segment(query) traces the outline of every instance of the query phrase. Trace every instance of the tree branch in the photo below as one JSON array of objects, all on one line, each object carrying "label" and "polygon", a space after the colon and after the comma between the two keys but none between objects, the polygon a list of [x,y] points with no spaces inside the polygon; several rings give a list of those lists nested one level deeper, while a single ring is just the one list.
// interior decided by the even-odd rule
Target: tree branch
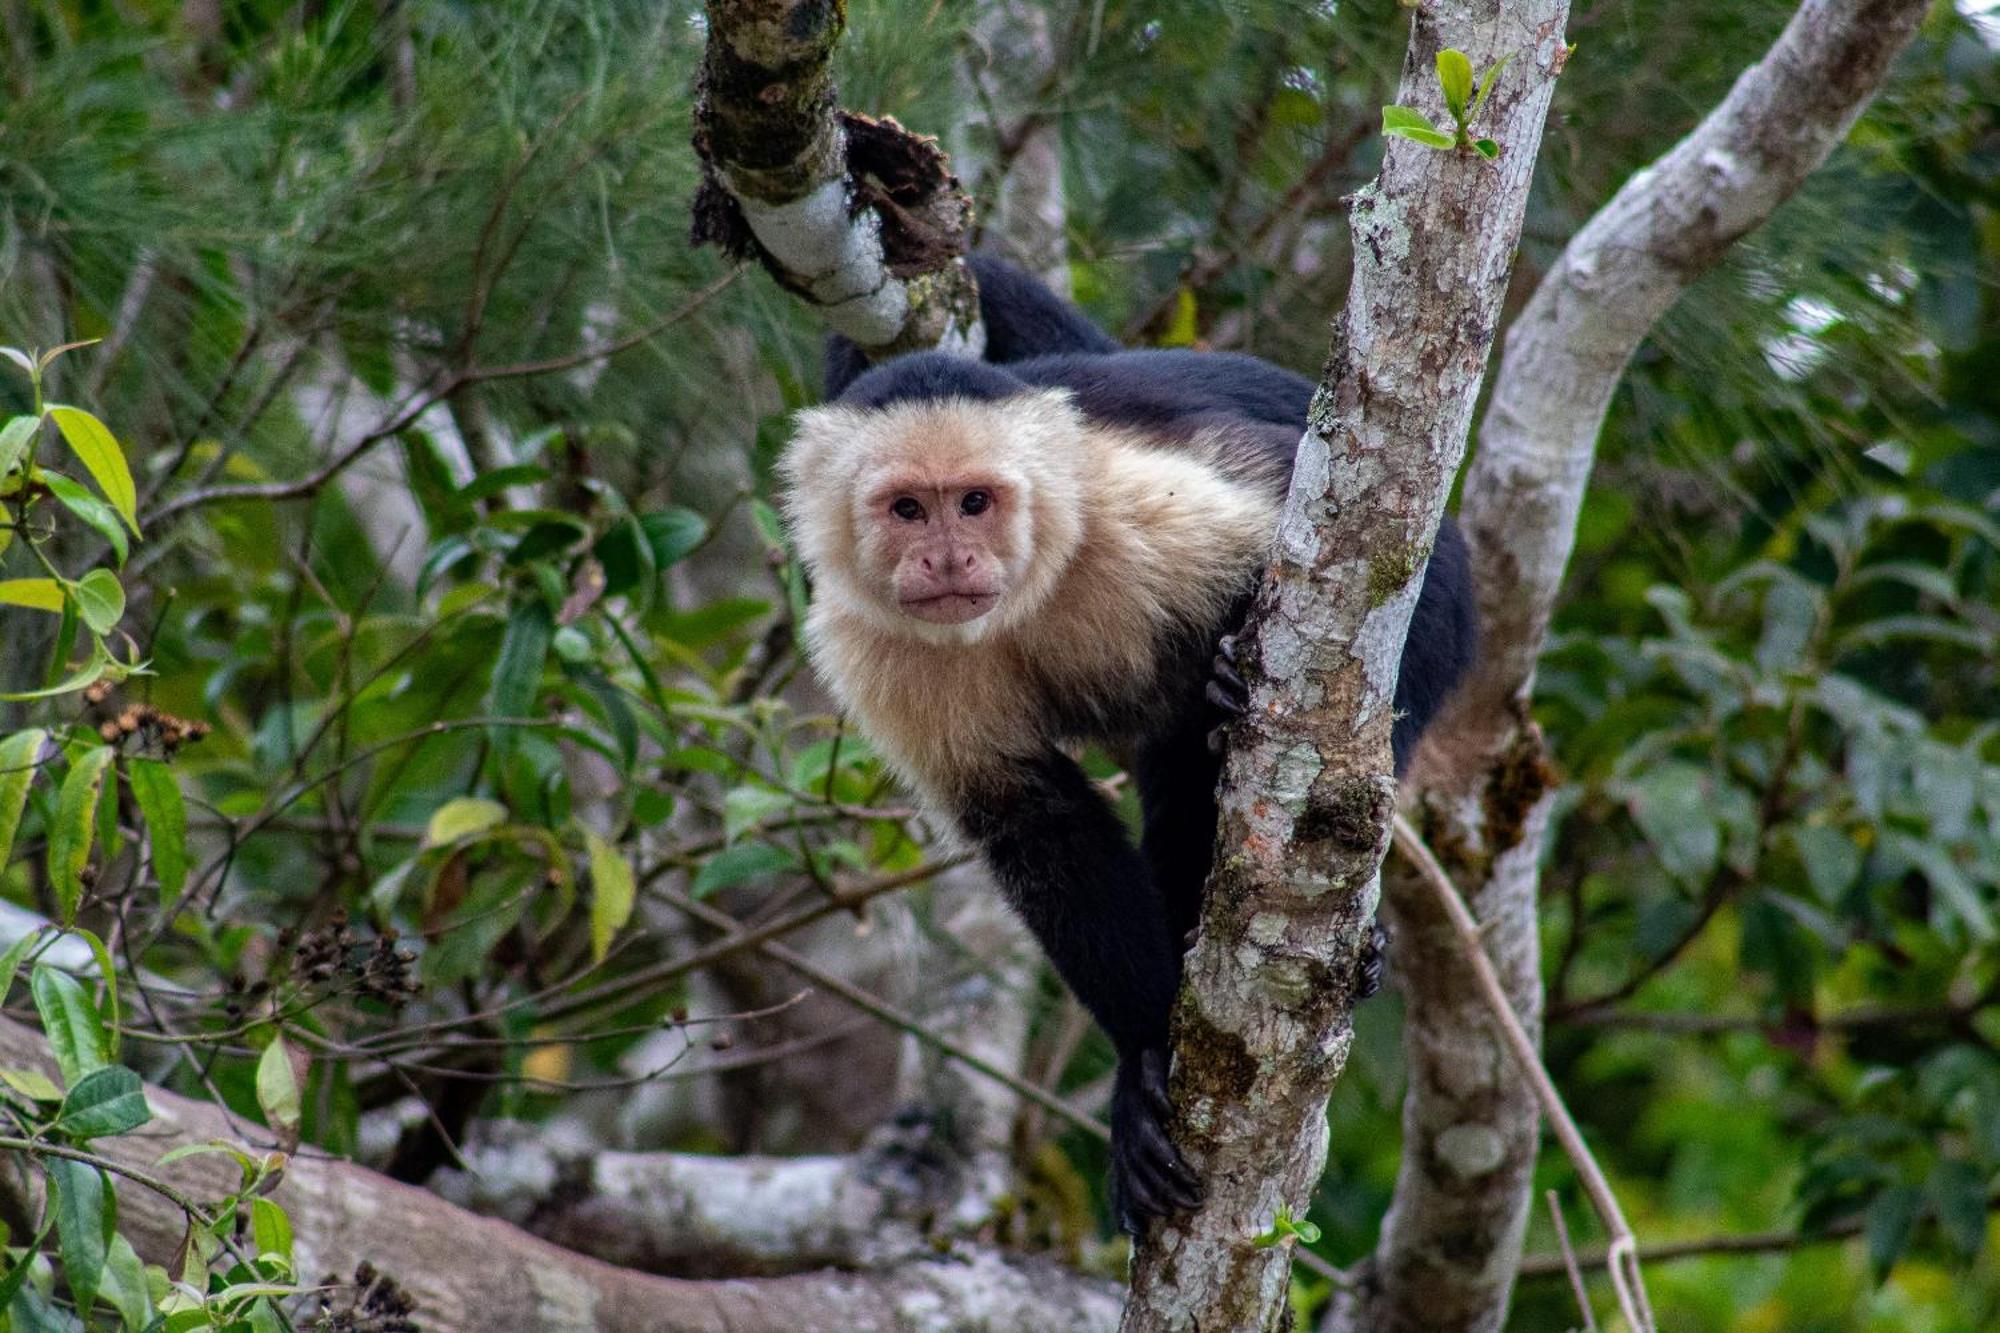
[{"label": "tree branch", "polygon": [[704,164],[705,181],[694,207],[694,240],[719,243],[733,258],[754,254],[779,283],[819,310],[830,326],[875,357],[930,346],[977,356],[984,346],[975,281],[961,260],[971,208],[941,152],[892,122],[841,115],[829,63],[845,27],[845,5],[808,0],[710,0],[707,44],[696,104],[694,145]]},{"label": "tree branch", "polygon": [[[859,1333],[948,1333],[972,1321],[989,1330],[1032,1333],[1051,1328],[1109,1331],[1117,1315],[1116,1289],[1045,1262],[1013,1259],[983,1248],[869,1273],[824,1272],[761,1280],[698,1282],[652,1276],[587,1258],[344,1161],[300,1154],[289,1162],[275,1196],[291,1217],[302,1274],[349,1273],[364,1260],[415,1296],[417,1321],[438,1333],[646,1333],[663,1328],[721,1333],[788,1333],[801,1328],[838,1328]],[[207,1154],[156,1168],[157,1158],[178,1145],[238,1138],[221,1108],[149,1086],[145,1095],[156,1117],[141,1133],[96,1141],[93,1150],[159,1180],[191,1200],[222,1197],[240,1185],[234,1161]],[[150,1189],[120,1190],[119,1228],[148,1262],[170,1263],[187,1223],[181,1207]],[[52,1070],[55,1065],[39,1033],[0,1017],[0,1063]],[[0,1207],[21,1208],[23,1173],[0,1173]]]},{"label": "tree branch", "polygon": [[[1842,139],[1928,7],[1923,0],[1806,0],[1772,48],[1688,138],[1628,184],[1574,237],[1510,330],[1464,490],[1461,517],[1471,548],[1483,622],[1482,662],[1441,720],[1417,776],[1424,789],[1426,837],[1468,896],[1513,1008],[1531,1032],[1538,1030],[1541,1001],[1536,914],[1539,854],[1550,811],[1541,738],[1527,716],[1533,676],[1572,543],[1603,415],[1632,352],[1656,320],[1733,241],[1762,223]],[[1406,1148],[1393,1202],[1351,1323],[1335,1320],[1329,1329],[1500,1328],[1530,1207],[1538,1108],[1526,1085],[1498,1055],[1499,1039],[1466,975],[1450,930],[1413,876],[1389,876],[1386,907],[1396,919],[1410,1080],[1404,1115]]]},{"label": "tree branch", "polygon": [[1380,176],[1353,203],[1355,278],[1302,444],[1270,567],[1254,611],[1250,708],[1234,739],[1223,787],[1218,863],[1208,889],[1200,938],[1189,960],[1175,1021],[1174,1137],[1208,1185],[1203,1208],[1155,1227],[1138,1252],[1125,1329],[1275,1329],[1283,1315],[1291,1244],[1256,1245],[1282,1206],[1301,1217],[1325,1161],[1327,1096],[1348,1052],[1353,977],[1373,909],[1395,795],[1388,748],[1393,693],[1412,608],[1466,439],[1519,231],[1546,111],[1563,55],[1564,0],[1452,1],[1416,11],[1398,101],[1446,122],[1434,59],[1446,46],[1467,52],[1478,69],[1512,56],[1481,116],[1480,132],[1503,144],[1499,161],[1392,140]]}]

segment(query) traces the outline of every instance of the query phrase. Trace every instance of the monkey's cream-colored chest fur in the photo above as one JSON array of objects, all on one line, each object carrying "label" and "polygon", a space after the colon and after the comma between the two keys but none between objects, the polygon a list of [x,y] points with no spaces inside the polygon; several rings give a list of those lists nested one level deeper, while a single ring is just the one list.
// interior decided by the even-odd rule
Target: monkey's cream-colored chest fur
[{"label": "monkey's cream-colored chest fur", "polygon": [[1118,447],[1082,502],[1083,536],[1075,554],[1042,601],[987,633],[945,643],[884,624],[881,617],[828,598],[815,602],[806,630],[814,666],[880,753],[923,797],[940,804],[998,765],[1073,737],[1051,734],[1050,718],[1077,714],[1060,703],[1123,699],[1151,688],[1163,637],[1174,630],[1215,625],[1266,555],[1278,504],[1265,488],[1215,467],[1202,451]]}]

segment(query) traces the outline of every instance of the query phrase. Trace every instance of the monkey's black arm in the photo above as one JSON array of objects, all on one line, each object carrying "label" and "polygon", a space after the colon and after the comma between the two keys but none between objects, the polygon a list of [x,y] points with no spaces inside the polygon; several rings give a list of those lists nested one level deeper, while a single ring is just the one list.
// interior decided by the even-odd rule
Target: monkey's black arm
[{"label": "monkey's black arm", "polygon": [[1121,1057],[1113,1100],[1112,1186],[1114,1207],[1127,1228],[1198,1200],[1199,1185],[1165,1133],[1168,1023],[1179,980],[1181,948],[1172,937],[1155,882],[1110,806],[1077,764],[1057,750],[1014,764],[1005,776],[967,794],[958,815],[962,830],[980,846],[1001,888],[1034,934],[1065,982],[1110,1036]]}]

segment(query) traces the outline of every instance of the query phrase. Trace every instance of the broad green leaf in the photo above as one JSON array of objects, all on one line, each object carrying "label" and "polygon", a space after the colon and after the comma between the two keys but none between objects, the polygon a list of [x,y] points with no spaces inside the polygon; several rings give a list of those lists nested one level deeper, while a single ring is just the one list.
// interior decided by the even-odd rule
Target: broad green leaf
[{"label": "broad green leaf", "polygon": [[1703,769],[1688,763],[1670,760],[1645,771],[1624,785],[1631,813],[1667,872],[1684,884],[1699,885],[1715,867],[1721,851],[1721,832],[1716,819],[1717,805],[1709,790],[1710,775]]},{"label": "broad green leaf", "polygon": [[689,509],[673,507],[646,514],[639,519],[640,525],[651,547],[655,566],[663,570],[684,558],[707,538],[708,525],[703,516]]},{"label": "broad green leaf", "polygon": [[31,991],[50,1047],[66,1087],[75,1087],[85,1076],[110,1065],[110,1044],[104,1020],[87,991],[74,977],[46,965],[37,965],[31,975]]},{"label": "broad green leaf", "polygon": [[1435,149],[1449,149],[1455,142],[1453,136],[1436,129],[1425,115],[1413,109],[1392,105],[1383,107],[1382,133],[1387,136],[1402,137]]},{"label": "broad green leaf", "polygon": [[122,567],[129,555],[129,537],[120,517],[111,506],[74,480],[57,472],[42,469],[37,471],[37,477],[61,503],[77,517],[104,537],[113,548],[118,564]]},{"label": "broad green leaf", "polygon": [[1436,128],[1424,114],[1414,109],[1396,105],[1387,105],[1382,108],[1382,128],[1384,133],[1402,133],[1419,130],[1437,133]]},{"label": "broad green leaf", "polygon": [[1860,875],[1863,865],[1862,851],[1849,834],[1838,828],[1815,825],[1801,825],[1790,829],[1790,836],[1816,896],[1825,904],[1835,904]]},{"label": "broad green leaf", "polygon": [[111,1240],[116,1231],[116,1197],[105,1174],[95,1165],[71,1159],[50,1157],[43,1161],[53,1196],[53,1211],[57,1221],[58,1247],[65,1278],[78,1309],[87,1310],[93,1305],[108,1258]]},{"label": "broad green leaf", "polygon": [[1484,158],[1489,161],[1497,160],[1500,152],[1500,146],[1497,141],[1489,138],[1482,138],[1472,141],[1472,147]]},{"label": "broad green leaf", "polygon": [[2000,934],[1989,908],[1969,876],[1955,861],[1950,851],[1927,840],[1889,829],[1882,834],[1881,847],[1900,855],[1923,874],[1940,903],[1962,922],[1971,936],[1981,943],[1991,943]]},{"label": "broad green leaf", "polygon": [[291,1225],[284,1209],[268,1198],[258,1197],[251,1201],[251,1218],[253,1239],[259,1254],[274,1254],[283,1259],[288,1266],[293,1262],[294,1237]]},{"label": "broad green leaf", "polygon": [[41,418],[31,415],[19,415],[8,419],[4,426],[0,426],[0,476],[5,476],[24,460],[30,458]]},{"label": "broad green leaf", "polygon": [[108,570],[100,568],[90,571],[71,588],[82,619],[96,634],[105,635],[112,631],[124,614],[126,600],[124,591],[116,575]]},{"label": "broad green leaf", "polygon": [[147,827],[153,871],[159,884],[161,904],[166,908],[178,900],[184,888],[189,864],[186,842],[187,816],[183,793],[170,767],[161,761],[134,758],[127,765],[127,779]]},{"label": "broad green leaf", "polygon": [[152,1306],[144,1265],[128,1240],[121,1233],[112,1237],[99,1290],[99,1298],[117,1311],[128,1333],[146,1329],[152,1317]]},{"label": "broad green leaf", "polygon": [[1864,1224],[1864,1230],[1870,1262],[1879,1283],[1886,1276],[1906,1247],[1914,1228],[1922,1202],[1922,1195],[1915,1186],[1897,1185],[1883,1190],[1868,1207]]},{"label": "broad green leaf", "polygon": [[81,1141],[99,1137],[125,1133],[146,1123],[151,1117],[140,1078],[131,1070],[119,1065],[109,1065],[93,1071],[73,1086],[63,1102],[55,1127],[73,1139]]},{"label": "broad green leaf", "polygon": [[592,880],[592,892],[590,926],[593,960],[602,962],[617,932],[625,926],[631,917],[635,900],[634,876],[629,863],[615,845],[586,826],[584,832]]},{"label": "broad green leaf", "polygon": [[745,832],[763,822],[767,817],[792,808],[796,801],[789,794],[754,785],[745,785],[731,789],[724,797],[725,839],[733,843]]},{"label": "broad green leaf", "polygon": [[1944,1236],[1961,1255],[1970,1258],[1977,1256],[1984,1247],[1988,1230],[1986,1192],[1982,1174],[1967,1162],[1942,1158],[1934,1167],[1927,1185],[1932,1207]]},{"label": "broad green leaf", "polygon": [[256,1088],[258,1101],[269,1127],[289,1133],[296,1133],[301,1117],[301,1100],[288,1048],[281,1037],[275,1037],[263,1051],[256,1070]]},{"label": "broad green leaf", "polygon": [[1469,59],[1465,53],[1454,48],[1446,48],[1438,52],[1435,61],[1439,83],[1448,106],[1459,123],[1466,122],[1472,92],[1472,71]]},{"label": "broad green leaf", "polygon": [[63,586],[53,578],[23,578],[0,581],[0,603],[60,614],[63,606]]},{"label": "broad green leaf", "polygon": [[51,405],[48,411],[71,448],[99,486],[105,497],[124,520],[134,535],[139,535],[136,513],[136,490],[122,451],[108,429],[92,413],[71,406]]},{"label": "broad green leaf", "polygon": [[425,835],[425,844],[434,847],[447,845],[483,832],[505,822],[508,814],[507,808],[499,802],[482,798],[463,797],[448,801],[435,811],[428,822]]},{"label": "broad green leaf", "polygon": [[31,729],[12,734],[0,740],[0,867],[4,867],[11,855],[13,845],[25,807],[27,795],[37,770],[37,761],[46,740],[46,731]]},{"label": "broad green leaf", "polygon": [[109,746],[97,746],[76,759],[63,782],[48,839],[48,875],[57,900],[62,925],[73,925],[83,893],[82,875],[91,848],[97,803],[105,776],[116,754]]},{"label": "broad green leaf", "polygon": [[703,897],[729,887],[794,869],[797,863],[790,852],[766,843],[752,842],[729,848],[710,858],[697,875],[691,887],[694,897]]},{"label": "broad green leaf", "polygon": [[103,1011],[107,1038],[107,1056],[114,1061],[118,1059],[122,1037],[121,1029],[122,1017],[116,979],[116,971],[108,948],[95,933],[87,929],[78,928],[72,933],[85,942],[92,951],[98,970],[98,974],[104,985],[106,1003]]}]

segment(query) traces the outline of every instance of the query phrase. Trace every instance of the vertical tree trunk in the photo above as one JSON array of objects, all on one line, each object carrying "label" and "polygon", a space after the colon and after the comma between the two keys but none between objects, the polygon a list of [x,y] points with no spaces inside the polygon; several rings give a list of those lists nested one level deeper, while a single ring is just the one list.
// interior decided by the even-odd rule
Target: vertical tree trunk
[{"label": "vertical tree trunk", "polygon": [[1496,325],[1555,77],[1565,59],[1565,0],[1445,0],[1417,10],[1397,102],[1450,127],[1434,62],[1445,47],[1465,52],[1477,71],[1508,57],[1473,132],[1500,142],[1499,160],[1392,139],[1379,178],[1353,202],[1354,281],[1300,451],[1271,566],[1255,610],[1252,694],[1224,779],[1218,863],[1176,1014],[1175,1137],[1208,1185],[1206,1206],[1155,1228],[1138,1251],[1125,1329],[1278,1328],[1284,1311],[1291,1242],[1259,1246],[1281,1208],[1302,1217],[1325,1160],[1325,1101],[1346,1057],[1355,965],[1372,916],[1396,793],[1389,762],[1390,711],[1402,647],[1436,530],[1460,460]]},{"label": "vertical tree trunk", "polygon": [[[1439,724],[1420,770],[1427,838],[1471,897],[1487,950],[1531,1032],[1542,1010],[1536,918],[1540,852],[1549,814],[1541,737],[1528,717],[1533,676],[1570,552],[1603,416],[1630,356],[1652,325],[1733,242],[1765,221],[1844,136],[1927,10],[1926,0],[1807,0],[1769,52],[1685,141],[1637,175],[1574,237],[1510,330],[1463,493],[1461,518],[1472,549],[1483,627],[1482,662]],[[1400,871],[1386,878],[1387,907],[1397,926],[1396,966],[1407,997],[1405,1042],[1410,1072],[1402,1169],[1374,1259],[1325,1325],[1329,1333],[1378,1333],[1441,1328],[1493,1330],[1503,1325],[1530,1208],[1539,1116],[1535,1100],[1491,1026],[1455,939],[1426,889]]]}]

